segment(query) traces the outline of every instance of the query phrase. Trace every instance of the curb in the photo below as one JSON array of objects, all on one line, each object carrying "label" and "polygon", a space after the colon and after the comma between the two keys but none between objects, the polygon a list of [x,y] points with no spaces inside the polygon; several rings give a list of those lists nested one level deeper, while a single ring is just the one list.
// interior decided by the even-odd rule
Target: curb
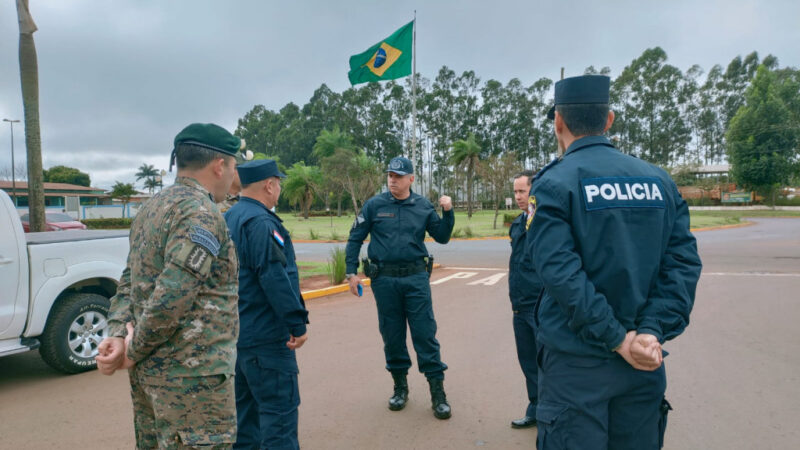
[{"label": "curb", "polygon": [[691,232],[711,231],[716,230],[726,229],[739,228],[750,226],[756,223],[749,221],[745,221],[738,224],[724,225],[705,227],[693,229],[690,229]]},{"label": "curb", "polygon": [[[300,292],[304,300],[308,300],[318,298],[349,291],[349,284],[345,283],[325,288],[306,291]],[[371,278],[363,278],[361,281],[364,286],[371,286]],[[433,267],[435,269],[440,268],[442,264],[435,263]]]}]

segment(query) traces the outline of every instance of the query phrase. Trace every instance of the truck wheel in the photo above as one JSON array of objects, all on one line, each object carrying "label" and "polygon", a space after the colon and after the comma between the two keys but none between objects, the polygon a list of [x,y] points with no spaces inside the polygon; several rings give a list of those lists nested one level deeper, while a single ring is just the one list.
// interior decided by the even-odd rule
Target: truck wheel
[{"label": "truck wheel", "polygon": [[95,369],[96,365],[94,358],[97,354],[97,348],[100,343],[108,334],[108,326],[107,317],[110,303],[108,299],[100,295],[91,293],[73,293],[65,296],[59,300],[49,315],[41,340],[40,354],[46,363],[57,370],[67,373],[77,373]]}]

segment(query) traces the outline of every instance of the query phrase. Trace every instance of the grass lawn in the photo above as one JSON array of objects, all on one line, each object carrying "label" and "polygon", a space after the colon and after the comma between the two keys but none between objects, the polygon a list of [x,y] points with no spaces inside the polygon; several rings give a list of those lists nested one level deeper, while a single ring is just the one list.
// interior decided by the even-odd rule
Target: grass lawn
[{"label": "grass lawn", "polygon": [[[291,233],[294,240],[346,241],[354,219],[352,214],[338,218],[334,217],[312,217],[306,220],[289,213],[285,213],[281,215],[286,227]],[[516,211],[500,211],[497,228],[493,228],[494,211],[477,211],[469,221],[466,212],[456,211],[455,227],[453,233],[453,238],[500,236],[508,236],[508,230],[502,223],[504,213],[516,213]],[[691,211],[691,228],[698,228],[737,224],[741,222],[741,217],[800,217],[800,211],[750,210],[752,211]]]},{"label": "grass lawn", "polygon": [[800,211],[762,210],[750,210],[746,211],[691,211],[691,229],[698,228],[742,223],[741,217],[800,217]]},{"label": "grass lawn", "polygon": [[[293,240],[320,240],[347,241],[354,218],[353,214],[341,217],[311,217],[307,220],[289,213],[285,213],[280,215],[284,222],[284,226],[290,231]],[[453,237],[469,237],[504,236],[508,235],[508,229],[502,225],[504,211],[501,210],[498,220],[497,229],[493,229],[494,211],[481,211],[474,213],[472,219],[468,221],[466,212],[456,212],[455,224]]]},{"label": "grass lawn", "polygon": [[302,280],[309,277],[319,275],[327,275],[327,263],[323,262],[303,261],[297,261],[298,268],[300,279]]}]

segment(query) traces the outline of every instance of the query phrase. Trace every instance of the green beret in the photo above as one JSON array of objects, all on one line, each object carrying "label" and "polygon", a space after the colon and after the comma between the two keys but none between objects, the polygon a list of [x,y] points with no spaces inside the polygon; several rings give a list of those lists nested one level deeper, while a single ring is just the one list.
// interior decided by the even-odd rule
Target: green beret
[{"label": "green beret", "polygon": [[218,125],[214,124],[193,123],[187,126],[176,135],[170,165],[170,171],[174,161],[176,148],[180,145],[185,144],[197,146],[235,157],[239,159],[240,155],[239,152],[244,148],[245,142]]}]

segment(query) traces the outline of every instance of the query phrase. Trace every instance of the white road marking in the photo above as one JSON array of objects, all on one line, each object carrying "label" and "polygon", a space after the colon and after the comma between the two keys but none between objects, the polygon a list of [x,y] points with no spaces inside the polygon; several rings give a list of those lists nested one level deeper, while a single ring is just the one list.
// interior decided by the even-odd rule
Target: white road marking
[{"label": "white road marking", "polygon": [[456,272],[456,273],[430,283],[432,285],[437,285],[453,279],[465,279],[477,275],[477,272]]},{"label": "white road marking", "polygon": [[718,272],[703,272],[701,276],[734,276],[738,277],[743,276],[771,277],[800,277],[800,273],[780,273],[758,272],[740,272],[736,273]]},{"label": "white road marking", "polygon": [[468,283],[468,285],[476,285],[480,284],[488,286],[493,286],[506,275],[505,271],[500,273],[497,273],[485,278]]}]

